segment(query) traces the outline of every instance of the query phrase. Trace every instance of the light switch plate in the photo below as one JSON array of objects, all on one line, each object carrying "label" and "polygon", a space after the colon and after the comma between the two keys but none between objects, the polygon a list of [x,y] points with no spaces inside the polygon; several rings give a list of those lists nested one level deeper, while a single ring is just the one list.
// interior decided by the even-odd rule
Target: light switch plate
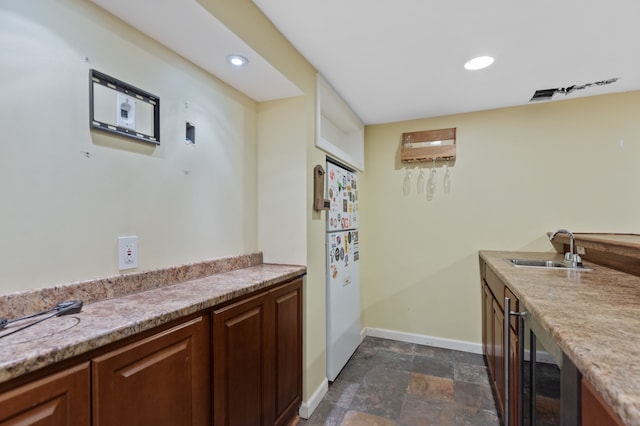
[{"label": "light switch plate", "polygon": [[119,269],[122,270],[134,269],[138,267],[138,240],[137,236],[131,236],[127,237],[118,237],[118,259]]}]

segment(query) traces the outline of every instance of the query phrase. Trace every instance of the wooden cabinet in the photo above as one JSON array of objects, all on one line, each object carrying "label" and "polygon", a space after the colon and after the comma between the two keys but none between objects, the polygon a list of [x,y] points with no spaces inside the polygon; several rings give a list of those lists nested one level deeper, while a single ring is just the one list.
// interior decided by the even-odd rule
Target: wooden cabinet
[{"label": "wooden cabinet", "polygon": [[[492,269],[481,260],[482,309],[483,339],[482,344],[487,363],[491,383],[494,388],[498,406],[504,415],[505,409],[505,339],[504,335],[505,329],[505,321],[504,298],[508,296],[511,300],[511,311],[519,311],[519,300],[499,278]],[[511,425],[518,425],[518,388],[520,384],[518,380],[519,356],[518,347],[519,343],[517,318],[511,318],[508,332],[510,337],[509,346],[510,380],[509,387],[509,406]]]},{"label": "wooden cabinet", "polygon": [[89,361],[0,394],[0,425],[5,426],[31,425],[76,426],[90,425],[91,418],[89,397],[90,393],[90,376]]},{"label": "wooden cabinet", "polygon": [[269,385],[269,376],[272,360],[268,358],[268,347],[267,301],[266,292],[215,311],[213,315],[213,416],[215,425],[266,425],[272,415],[267,404]]},{"label": "wooden cabinet", "polygon": [[583,377],[581,381],[581,390],[582,426],[622,426],[625,424],[622,421],[606,402],[602,398],[590,382]]},{"label": "wooden cabinet", "polygon": [[494,338],[493,342],[489,342],[493,349],[493,369],[494,373],[493,378],[493,383],[495,387],[499,406],[504,413],[504,388],[505,382],[504,378],[505,372],[504,365],[504,312],[502,307],[496,299],[493,299],[492,306],[492,315],[494,327]]},{"label": "wooden cabinet", "polygon": [[[510,425],[519,425],[518,413],[519,409],[518,390],[520,385],[519,378],[519,369],[520,365],[519,352],[519,318],[516,316],[510,316],[509,324],[509,360],[511,372],[510,377],[509,395],[510,403]],[[520,312],[520,306],[519,299],[510,290],[507,286],[505,286],[503,300],[508,297],[511,302],[511,311]]]},{"label": "wooden cabinet", "polygon": [[494,374],[494,349],[493,342],[495,341],[494,332],[493,307],[493,296],[487,284],[483,285],[483,305],[482,313],[483,321],[482,319],[483,327],[483,341],[482,339],[484,353],[487,359],[487,365],[492,378]]},{"label": "wooden cabinet", "polygon": [[275,353],[274,364],[275,384],[274,401],[276,417],[275,425],[284,425],[297,415],[298,409],[302,401],[302,280],[298,279],[290,284],[282,286],[271,291],[270,298],[274,313],[274,345]]},{"label": "wooden cabinet", "polygon": [[206,425],[210,423],[209,323],[205,317],[199,317],[192,320],[92,359],[92,374],[93,424],[98,426],[117,425],[160,425],[173,426]]},{"label": "wooden cabinet", "polygon": [[302,337],[301,278],[270,291],[264,292],[214,311],[213,316],[213,413],[214,425],[262,425],[285,424],[296,415],[302,396]]},{"label": "wooden cabinet", "polygon": [[[77,358],[78,365],[25,384],[24,380],[16,381],[16,386],[0,394],[0,426],[34,425],[75,426],[149,425],[160,426],[247,425],[286,425],[295,420],[302,398],[302,278],[264,290],[221,308],[173,326],[168,325],[140,336],[132,336],[125,342],[114,344]],[[61,367],[51,367],[52,372]]]},{"label": "wooden cabinet", "polygon": [[509,331],[510,335],[509,356],[512,373],[510,379],[510,387],[509,391],[510,405],[510,425],[518,425],[519,423],[518,413],[519,409],[518,391],[520,384],[518,371],[519,367],[519,336],[511,326]]}]

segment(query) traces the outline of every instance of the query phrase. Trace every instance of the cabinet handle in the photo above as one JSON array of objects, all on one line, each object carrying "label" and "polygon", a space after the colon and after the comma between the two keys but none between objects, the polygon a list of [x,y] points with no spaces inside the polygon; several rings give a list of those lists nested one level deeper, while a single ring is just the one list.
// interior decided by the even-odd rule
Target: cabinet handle
[{"label": "cabinet handle", "polygon": [[518,399],[518,413],[519,425],[524,425],[523,401],[524,401],[523,389],[524,383],[524,356],[525,342],[524,335],[526,310],[522,312],[518,313],[518,323],[519,321],[518,336],[519,340],[518,345],[518,383],[519,383],[517,395]]},{"label": "cabinet handle", "polygon": [[[520,321],[519,328],[519,358],[521,364],[524,350],[523,339],[523,323],[526,312],[517,312],[511,311],[511,301],[509,297],[505,297],[504,302],[504,328],[503,332],[504,336],[504,346],[503,350],[504,354],[504,376],[505,380],[504,397],[504,426],[510,426],[510,385],[511,381],[510,356],[510,320],[511,316],[518,316]],[[522,365],[519,369],[520,380],[520,384],[518,392],[518,417],[522,418]]]}]

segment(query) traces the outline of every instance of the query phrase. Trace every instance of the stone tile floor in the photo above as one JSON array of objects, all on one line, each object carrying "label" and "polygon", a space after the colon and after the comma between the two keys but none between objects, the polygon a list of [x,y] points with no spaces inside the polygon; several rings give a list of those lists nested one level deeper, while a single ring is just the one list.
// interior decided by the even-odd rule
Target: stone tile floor
[{"label": "stone tile floor", "polygon": [[372,337],[366,337],[332,385],[309,420],[300,419],[299,425],[371,426],[486,425],[500,425],[491,388],[489,384],[486,366],[481,355]]}]

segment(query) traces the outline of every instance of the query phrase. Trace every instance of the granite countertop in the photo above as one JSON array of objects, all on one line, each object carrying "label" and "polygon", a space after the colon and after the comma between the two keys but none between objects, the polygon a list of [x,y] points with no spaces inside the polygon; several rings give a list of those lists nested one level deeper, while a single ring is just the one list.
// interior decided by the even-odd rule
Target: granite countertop
[{"label": "granite countertop", "polygon": [[509,287],[540,324],[553,338],[584,376],[589,380],[625,423],[630,426],[640,426],[640,299],[640,277],[586,262],[585,266],[592,267],[593,271],[559,270],[550,270],[534,268],[516,268],[506,262],[505,258],[553,259],[562,260],[562,256],[551,253],[536,253],[493,251],[481,251],[480,256]]},{"label": "granite countertop", "polygon": [[0,383],[81,354],[180,318],[212,307],[232,299],[305,274],[307,269],[303,266],[289,265],[259,264],[222,273],[217,273],[199,278],[86,304],[79,314],[55,317],[12,335],[0,338]]}]

